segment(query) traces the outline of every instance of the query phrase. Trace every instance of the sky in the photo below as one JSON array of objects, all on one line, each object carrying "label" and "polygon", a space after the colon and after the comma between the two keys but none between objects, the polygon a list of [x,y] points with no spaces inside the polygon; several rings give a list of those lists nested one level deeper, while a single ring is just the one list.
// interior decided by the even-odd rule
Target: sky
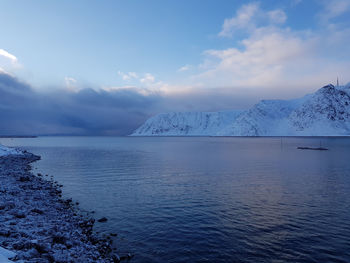
[{"label": "sky", "polygon": [[127,135],[154,114],[172,111],[209,111],[248,108],[262,99],[288,99],[302,96],[339,79],[341,84],[349,83],[350,50],[350,0],[295,0],[267,1],[200,0],[98,1],[82,0],[40,1],[0,0],[1,29],[0,34],[0,134],[64,134]]}]

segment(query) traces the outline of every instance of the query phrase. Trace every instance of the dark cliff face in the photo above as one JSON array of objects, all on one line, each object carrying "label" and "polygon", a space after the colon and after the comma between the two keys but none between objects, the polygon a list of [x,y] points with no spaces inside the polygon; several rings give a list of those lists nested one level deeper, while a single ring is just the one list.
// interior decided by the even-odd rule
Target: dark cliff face
[{"label": "dark cliff face", "polygon": [[350,95],[342,89],[335,87],[331,84],[321,88],[302,105],[299,109],[292,113],[292,117],[293,123],[297,128],[299,130],[303,130],[312,126],[316,122],[320,121],[333,123],[338,126],[350,121]]}]

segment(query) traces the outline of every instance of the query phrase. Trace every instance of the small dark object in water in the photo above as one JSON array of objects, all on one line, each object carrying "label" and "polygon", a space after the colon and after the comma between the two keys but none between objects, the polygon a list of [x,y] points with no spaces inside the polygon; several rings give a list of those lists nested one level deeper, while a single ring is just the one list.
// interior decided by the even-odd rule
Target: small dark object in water
[{"label": "small dark object in water", "polygon": [[306,150],[317,150],[321,151],[328,150],[327,148],[319,147],[297,147],[297,149]]},{"label": "small dark object in water", "polygon": [[101,217],[103,218],[98,219],[98,222],[106,222],[108,219],[105,217]]}]

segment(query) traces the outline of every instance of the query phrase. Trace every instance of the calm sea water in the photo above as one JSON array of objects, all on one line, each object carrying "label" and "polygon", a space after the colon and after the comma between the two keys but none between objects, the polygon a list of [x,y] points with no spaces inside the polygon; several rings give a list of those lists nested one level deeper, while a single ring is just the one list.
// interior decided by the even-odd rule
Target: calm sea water
[{"label": "calm sea water", "polygon": [[[51,175],[62,184],[65,197],[71,197],[80,203],[81,208],[90,211],[94,209],[96,218],[105,216],[110,220],[106,223],[98,223],[96,230],[104,233],[117,232],[115,243],[121,253],[132,252],[135,256],[131,262],[350,262],[350,138],[265,138],[165,137],[154,138],[140,137],[40,137],[29,139],[0,139],[2,144],[22,147],[42,156],[42,160],[34,164],[36,171]],[[331,150],[327,151],[296,150],[296,146],[319,146],[320,142]]]}]

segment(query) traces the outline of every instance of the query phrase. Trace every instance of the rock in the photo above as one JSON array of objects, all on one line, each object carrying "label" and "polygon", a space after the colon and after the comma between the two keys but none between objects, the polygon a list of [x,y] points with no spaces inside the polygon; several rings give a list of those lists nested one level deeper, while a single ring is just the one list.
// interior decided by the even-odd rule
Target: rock
[{"label": "rock", "polygon": [[10,235],[11,234],[9,230],[4,230],[0,229],[0,236],[9,237]]},{"label": "rock", "polygon": [[[18,262],[46,263],[51,262],[98,262],[102,263],[113,262],[111,240],[106,240],[93,233],[94,220],[87,215],[76,206],[72,199],[65,200],[59,197],[61,185],[48,180],[49,178],[31,173],[30,163],[39,159],[31,154],[26,154],[25,156],[17,157],[0,158],[0,246],[16,250],[17,256],[11,260]],[[118,256],[116,260],[120,261]]]},{"label": "rock", "polygon": [[28,176],[21,176],[19,179],[20,182],[26,182],[30,181],[30,177]]},{"label": "rock", "polygon": [[54,243],[61,244],[65,244],[66,240],[66,237],[62,235],[58,234],[56,235],[54,235],[53,238],[52,242]]},{"label": "rock", "polygon": [[70,205],[72,203],[72,199],[70,198],[64,201],[66,205]]}]

